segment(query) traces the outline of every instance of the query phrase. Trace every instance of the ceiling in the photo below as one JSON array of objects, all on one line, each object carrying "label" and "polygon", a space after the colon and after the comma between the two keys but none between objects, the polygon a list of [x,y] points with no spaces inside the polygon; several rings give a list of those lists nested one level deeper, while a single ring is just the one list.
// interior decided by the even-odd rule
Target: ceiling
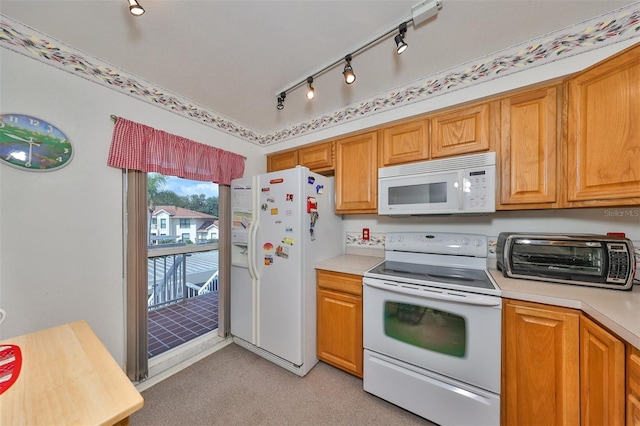
[{"label": "ceiling", "polygon": [[129,15],[127,0],[1,0],[0,12],[62,42],[169,91],[260,134],[266,134],[350,105],[438,72],[630,4],[635,1],[597,0],[442,0],[442,8],[437,16],[417,26],[409,25],[405,39],[410,47],[401,55],[395,54],[394,33],[355,56],[351,63],[358,78],[353,85],[346,85],[341,75],[344,62],[315,78],[316,99],[307,102],[302,87],[287,94],[283,110],[275,109],[278,94],[400,24],[411,17],[411,8],[422,0],[360,1],[301,0],[295,1],[139,0],[147,12],[139,18]]}]

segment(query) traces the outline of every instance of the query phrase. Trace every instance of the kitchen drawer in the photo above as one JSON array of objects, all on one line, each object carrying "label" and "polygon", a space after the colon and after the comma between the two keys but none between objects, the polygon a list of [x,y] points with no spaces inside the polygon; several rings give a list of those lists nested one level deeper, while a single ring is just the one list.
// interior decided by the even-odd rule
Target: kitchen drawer
[{"label": "kitchen drawer", "polygon": [[323,270],[317,270],[317,283],[319,288],[328,289],[360,296],[362,295],[362,277],[357,275],[347,274]]}]

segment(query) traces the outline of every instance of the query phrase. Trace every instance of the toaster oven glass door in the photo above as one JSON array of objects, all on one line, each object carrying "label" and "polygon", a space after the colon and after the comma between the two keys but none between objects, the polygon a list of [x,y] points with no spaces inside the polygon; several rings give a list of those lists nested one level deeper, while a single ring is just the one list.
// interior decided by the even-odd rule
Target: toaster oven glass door
[{"label": "toaster oven glass door", "polygon": [[544,277],[572,279],[578,279],[586,281],[601,281],[606,274],[607,264],[603,243],[595,242],[558,241],[549,240],[515,239],[511,252],[511,263],[512,271],[519,274],[532,274]]}]

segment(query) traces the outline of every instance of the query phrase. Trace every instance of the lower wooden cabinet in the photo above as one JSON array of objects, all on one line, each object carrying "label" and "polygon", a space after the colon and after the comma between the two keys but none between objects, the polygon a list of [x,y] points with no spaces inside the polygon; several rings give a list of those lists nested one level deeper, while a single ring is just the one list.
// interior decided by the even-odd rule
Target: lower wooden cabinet
[{"label": "lower wooden cabinet", "polygon": [[362,276],[353,275],[321,270],[317,270],[317,355],[318,359],[359,377],[363,376],[362,302]]},{"label": "lower wooden cabinet", "polygon": [[576,425],[580,423],[578,354],[579,348],[579,314],[571,310],[511,300],[506,300],[503,308],[504,322],[502,410],[502,425]]},{"label": "lower wooden cabinet", "polygon": [[[501,424],[506,425],[625,425],[625,343],[578,310],[505,299],[503,313],[503,371]],[[638,402],[629,384],[628,407]],[[635,386],[636,392],[640,392],[640,367],[639,363]],[[634,415],[630,411],[629,420]]]},{"label": "lower wooden cabinet", "polygon": [[631,347],[629,349],[627,372],[627,426],[640,426],[640,349]]},{"label": "lower wooden cabinet", "polygon": [[580,387],[581,423],[585,425],[623,425],[625,421],[625,347],[622,341],[585,316],[581,316],[580,321]]}]

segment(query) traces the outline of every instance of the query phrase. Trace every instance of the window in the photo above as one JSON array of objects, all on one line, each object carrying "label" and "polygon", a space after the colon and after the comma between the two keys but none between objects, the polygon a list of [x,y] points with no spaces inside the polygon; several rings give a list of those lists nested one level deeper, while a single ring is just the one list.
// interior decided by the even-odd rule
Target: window
[{"label": "window", "polygon": [[182,242],[186,242],[190,240],[190,234],[188,233],[183,233],[181,236],[181,240]]},{"label": "window", "polygon": [[468,326],[465,318],[456,314],[417,305],[385,301],[384,326],[386,335],[402,342],[446,355],[458,357],[464,357],[466,353],[467,335]]},{"label": "window", "polygon": [[152,224],[155,226],[157,226],[157,219],[158,218],[154,217],[152,219]]},{"label": "window", "polygon": [[180,227],[183,228],[188,228],[190,225],[190,220],[189,218],[183,219],[185,218],[181,218],[180,221]]},{"label": "window", "polygon": [[161,224],[161,229],[165,229],[167,228],[166,219],[167,218],[163,218],[160,220]]}]

